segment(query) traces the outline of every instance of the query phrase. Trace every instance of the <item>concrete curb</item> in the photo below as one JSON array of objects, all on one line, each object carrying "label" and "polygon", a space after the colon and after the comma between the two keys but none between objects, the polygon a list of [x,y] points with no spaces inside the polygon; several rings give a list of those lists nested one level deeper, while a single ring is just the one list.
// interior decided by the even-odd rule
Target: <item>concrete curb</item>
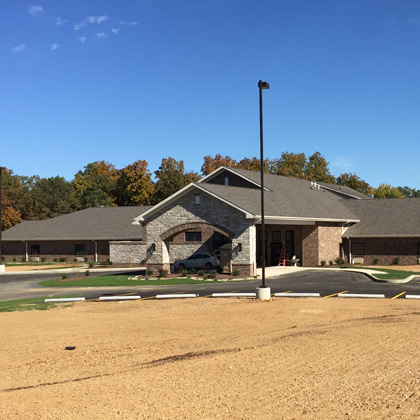
[{"label": "concrete curb", "polygon": [[200,296],[197,294],[166,294],[164,295],[156,295],[156,299],[171,299],[188,298],[196,298]]},{"label": "concrete curb", "polygon": [[256,298],[256,293],[241,293],[237,292],[239,293],[214,293],[213,292],[212,297],[252,297]]},{"label": "concrete curb", "polygon": [[408,299],[420,299],[420,295],[405,295],[405,298]]},{"label": "concrete curb", "polygon": [[385,295],[383,294],[356,294],[344,293],[340,293],[336,296],[340,297],[349,298],[385,298]]},{"label": "concrete curb", "polygon": [[58,302],[72,302],[79,301],[83,301],[87,300],[83,297],[79,297],[75,298],[49,298],[44,300],[45,303]]},{"label": "concrete curb", "polygon": [[296,293],[290,292],[292,293],[276,293],[275,292],[274,297],[320,297],[320,293],[302,293],[294,292]]},{"label": "concrete curb", "polygon": [[136,300],[141,299],[141,296],[139,295],[132,295],[128,296],[103,296],[99,297],[99,300],[105,301],[118,300]]}]

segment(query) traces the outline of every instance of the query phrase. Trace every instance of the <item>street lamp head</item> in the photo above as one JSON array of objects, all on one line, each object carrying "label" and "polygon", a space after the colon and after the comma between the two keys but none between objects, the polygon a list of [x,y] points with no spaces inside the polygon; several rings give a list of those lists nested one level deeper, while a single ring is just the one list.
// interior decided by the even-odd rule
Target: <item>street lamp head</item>
[{"label": "street lamp head", "polygon": [[261,89],[269,89],[270,87],[269,83],[265,82],[262,82],[261,79],[258,83],[258,87]]}]

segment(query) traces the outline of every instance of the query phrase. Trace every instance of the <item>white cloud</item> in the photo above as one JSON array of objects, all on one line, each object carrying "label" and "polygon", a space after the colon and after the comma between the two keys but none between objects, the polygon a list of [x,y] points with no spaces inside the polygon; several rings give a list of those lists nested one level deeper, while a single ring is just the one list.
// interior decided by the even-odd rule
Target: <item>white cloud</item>
[{"label": "white cloud", "polygon": [[65,24],[66,22],[67,24],[67,20],[65,20],[59,17],[57,17],[56,20],[56,25],[60,26]]},{"label": "white cloud", "polygon": [[78,40],[82,43],[84,43],[86,41],[86,37],[82,36],[83,37],[79,37]]},{"label": "white cloud", "polygon": [[76,30],[77,31],[90,24],[100,24],[108,20],[108,16],[104,15],[102,16],[93,16],[87,17],[84,21],[74,24],[74,30]]},{"label": "white cloud", "polygon": [[43,12],[43,8],[40,6],[35,5],[31,5],[28,10],[30,15],[33,16],[37,15],[38,14]]},{"label": "white cloud", "polygon": [[114,28],[110,30],[112,31],[110,32],[114,32],[112,33],[116,34],[121,30],[119,29]]},{"label": "white cloud", "polygon": [[339,157],[335,157],[331,163],[331,166],[340,170],[347,170],[353,167],[353,166],[352,162],[348,159],[343,157],[337,156]]},{"label": "white cloud", "polygon": [[109,36],[104,32],[100,32],[96,34],[96,37],[99,38],[106,38]]},{"label": "white cloud", "polygon": [[138,24],[138,22],[134,21],[126,22],[128,21],[119,21],[118,23],[121,25],[125,25],[134,26]]},{"label": "white cloud", "polygon": [[58,49],[59,48],[59,44],[54,43],[53,45],[52,43],[51,50],[53,50],[54,51]]},{"label": "white cloud", "polygon": [[12,52],[16,53],[21,51],[25,49],[26,48],[26,44],[21,44],[19,45],[18,45],[12,48]]}]

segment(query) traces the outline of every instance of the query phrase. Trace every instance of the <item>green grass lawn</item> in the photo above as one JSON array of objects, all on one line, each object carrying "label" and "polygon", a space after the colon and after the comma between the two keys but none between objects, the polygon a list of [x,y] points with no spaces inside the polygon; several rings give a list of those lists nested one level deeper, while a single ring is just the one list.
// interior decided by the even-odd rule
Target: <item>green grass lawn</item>
[{"label": "green grass lawn", "polygon": [[[16,300],[4,301],[0,302],[0,312],[28,311],[43,310],[48,310],[56,307],[58,303],[44,303],[44,300],[48,298],[44,297],[39,297],[37,298],[31,298]],[[70,305],[67,301],[66,306]],[[65,297],[70,297],[69,295]]]},{"label": "green grass lawn", "polygon": [[199,284],[208,283],[208,281],[188,278],[187,277],[154,279],[134,280],[128,279],[132,276],[126,275],[104,275],[106,276],[94,277],[87,277],[84,279],[71,281],[71,278],[64,281],[60,279],[45,280],[39,283],[40,286],[47,287],[101,287],[124,286],[160,285],[172,285],[195,284]]},{"label": "green grass lawn", "polygon": [[414,272],[401,270],[385,269],[374,269],[370,267],[368,268],[371,270],[380,271],[382,272],[386,272],[386,274],[378,274],[374,273],[374,276],[379,279],[390,280],[406,279],[408,277],[412,275],[415,275],[420,276],[420,272]]}]

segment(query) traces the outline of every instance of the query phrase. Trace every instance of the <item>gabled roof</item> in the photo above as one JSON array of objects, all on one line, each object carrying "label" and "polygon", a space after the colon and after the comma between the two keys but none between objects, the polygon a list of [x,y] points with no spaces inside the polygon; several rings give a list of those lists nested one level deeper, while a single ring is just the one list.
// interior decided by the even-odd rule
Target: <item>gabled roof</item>
[{"label": "gabled roof", "polygon": [[150,206],[128,206],[124,207],[103,207],[91,208],[45,220],[39,221],[26,221],[15,226],[3,232],[2,237],[3,241],[31,241],[74,240],[141,240],[141,229],[137,226],[132,225],[133,219],[141,213],[150,208]]},{"label": "gabled roof", "polygon": [[388,199],[354,200],[347,200],[343,203],[349,210],[358,216],[360,223],[350,226],[342,236],[351,238],[360,237],[420,237],[420,198],[390,198]]},{"label": "gabled roof", "polygon": [[[357,222],[358,218],[347,208],[343,206],[343,196],[332,192],[327,189],[313,189],[310,181],[270,174],[266,174],[264,178],[265,194],[265,217],[275,220],[294,221],[322,221]],[[261,215],[260,204],[260,188],[250,188],[220,185],[211,182],[216,177],[211,174],[198,182],[190,184],[157,205],[136,218],[136,223],[143,221],[160,209],[175,202],[183,195],[194,189],[198,192],[202,191],[214,197],[236,209],[244,213],[247,218],[259,219]],[[260,172],[222,167],[212,173],[222,174],[224,170],[228,174],[233,173],[250,182],[260,187]]]}]

